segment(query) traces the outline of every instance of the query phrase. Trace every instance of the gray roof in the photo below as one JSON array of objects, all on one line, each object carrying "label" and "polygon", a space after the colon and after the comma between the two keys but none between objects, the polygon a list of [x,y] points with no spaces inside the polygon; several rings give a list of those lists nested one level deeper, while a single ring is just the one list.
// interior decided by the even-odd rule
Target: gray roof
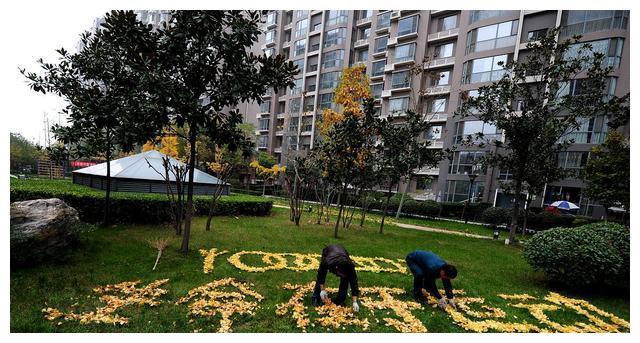
[{"label": "gray roof", "polygon": [[[162,159],[167,156],[155,150],[151,150],[134,155],[114,160],[110,162],[110,171],[111,177],[120,178],[148,180],[165,181],[164,176],[164,169]],[[107,163],[103,163],[73,171],[73,173],[106,177]],[[228,184],[213,176],[197,169],[194,169],[194,182],[205,184]],[[185,164],[173,158],[169,157],[171,165],[183,165]],[[175,181],[175,177],[170,173],[170,181]]]}]

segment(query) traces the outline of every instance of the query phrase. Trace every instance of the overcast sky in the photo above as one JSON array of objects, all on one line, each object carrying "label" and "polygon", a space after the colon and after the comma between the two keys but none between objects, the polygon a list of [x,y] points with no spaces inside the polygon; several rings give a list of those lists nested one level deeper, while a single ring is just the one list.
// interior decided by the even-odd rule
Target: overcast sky
[{"label": "overcast sky", "polygon": [[[56,123],[60,120],[65,121],[59,115],[60,110],[64,107],[64,102],[58,97],[54,95],[45,95],[33,92],[27,85],[26,80],[20,73],[18,67],[33,71],[38,71],[37,59],[42,58],[46,61],[54,62],[57,58],[55,50],[63,46],[69,50],[75,49],[80,33],[90,28],[95,18],[103,15],[105,11],[95,8],[69,10],[59,7],[48,8],[43,5],[34,10],[4,12],[2,29],[4,55],[2,63],[3,73],[3,83],[6,88],[3,92],[3,116],[10,132],[18,132],[30,140],[44,144],[44,113],[48,115],[50,124]],[[10,47],[6,51],[4,47]]]}]

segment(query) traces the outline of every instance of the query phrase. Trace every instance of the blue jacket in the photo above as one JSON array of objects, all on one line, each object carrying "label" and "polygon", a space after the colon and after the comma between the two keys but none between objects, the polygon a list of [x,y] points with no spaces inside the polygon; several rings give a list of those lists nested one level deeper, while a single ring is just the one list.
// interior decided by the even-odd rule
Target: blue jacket
[{"label": "blue jacket", "polygon": [[421,269],[426,273],[431,274],[428,276],[435,277],[439,277],[439,269],[447,263],[444,260],[434,253],[429,251],[420,250],[416,250],[408,255],[407,257],[420,266]]},{"label": "blue jacket", "polygon": [[[438,299],[442,297],[436,286],[435,280],[440,278],[440,268],[446,264],[444,260],[434,253],[429,251],[417,250],[407,255],[406,260],[412,273],[414,276],[414,293],[419,293],[420,288],[424,288],[432,295]],[[451,282],[449,279],[442,279],[443,284],[447,298],[454,298]]]}]

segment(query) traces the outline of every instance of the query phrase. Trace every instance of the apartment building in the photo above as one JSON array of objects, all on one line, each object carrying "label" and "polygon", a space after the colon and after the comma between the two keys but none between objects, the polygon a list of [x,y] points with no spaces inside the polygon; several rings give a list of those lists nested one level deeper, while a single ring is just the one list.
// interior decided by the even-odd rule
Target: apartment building
[{"label": "apartment building", "polygon": [[[256,125],[257,149],[271,153],[283,164],[292,152],[304,152],[313,147],[316,134],[316,122],[321,119],[323,109],[333,106],[334,91],[344,67],[360,63],[366,66],[379,115],[397,114],[412,108],[426,113],[433,126],[422,138],[430,140],[432,149],[445,149],[458,145],[462,137],[482,131],[485,136],[504,137],[494,126],[471,117],[461,118],[452,114],[460,103],[461,91],[472,95],[481,86],[497,80],[505,73],[498,61],[521,60],[529,53],[525,44],[546,34],[549,29],[556,26],[562,27],[560,39],[582,34],[582,42],[590,42],[595,50],[603,52],[608,56],[606,63],[615,67],[611,80],[609,93],[621,96],[629,92],[629,11],[615,10],[596,11],[586,10],[357,10],[281,10],[265,12],[264,34],[252,49],[255,53],[283,54],[300,68],[293,89],[266,92],[261,104],[249,103],[239,106],[247,121]],[[442,160],[438,167],[417,170],[409,184],[399,184],[395,191],[404,191],[405,187],[413,198],[441,201],[481,201],[509,207],[512,198],[501,191],[499,181],[511,179],[510,171],[491,168],[479,173],[474,166],[489,149],[477,147],[456,151],[452,160]],[[588,159],[590,149],[603,141],[607,130],[606,118],[585,119],[580,129],[572,133],[576,143],[558,158],[560,164],[567,169],[582,169]],[[557,200],[568,200],[579,205],[581,214],[600,216],[604,210],[582,195],[583,180],[569,179],[547,185],[543,195],[532,202],[532,206],[541,206]],[[578,80],[566,88],[566,92],[576,92],[580,85]],[[418,76],[408,77],[416,67],[425,71]],[[468,174],[478,174],[472,182]],[[627,127],[622,129],[628,135]]]}]

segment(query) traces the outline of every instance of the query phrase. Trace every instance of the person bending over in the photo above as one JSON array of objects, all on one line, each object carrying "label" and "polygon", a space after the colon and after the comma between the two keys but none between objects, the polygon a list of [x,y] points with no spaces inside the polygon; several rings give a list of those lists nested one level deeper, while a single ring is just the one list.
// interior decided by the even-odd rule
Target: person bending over
[{"label": "person bending over", "polygon": [[357,275],[355,269],[355,265],[350,258],[348,253],[344,247],[336,244],[326,246],[323,250],[320,265],[317,273],[316,282],[312,298],[312,304],[315,306],[325,303],[329,300],[325,287],[327,272],[331,272],[340,278],[339,290],[336,298],[331,301],[339,306],[345,301],[347,294],[347,290],[349,286],[351,287],[352,305],[353,312],[359,312],[359,305],[357,301],[360,291],[358,286]]},{"label": "person bending over", "polygon": [[[421,250],[416,250],[407,255],[406,260],[408,266],[414,278],[413,287],[413,297],[418,301],[424,301],[426,297],[430,294],[438,300],[438,307],[444,310],[448,304],[456,310],[456,307],[451,282],[457,275],[457,270],[454,266],[447,263],[440,257],[433,252]],[[436,285],[436,278],[442,280],[446,295],[446,300],[440,293]]]}]

